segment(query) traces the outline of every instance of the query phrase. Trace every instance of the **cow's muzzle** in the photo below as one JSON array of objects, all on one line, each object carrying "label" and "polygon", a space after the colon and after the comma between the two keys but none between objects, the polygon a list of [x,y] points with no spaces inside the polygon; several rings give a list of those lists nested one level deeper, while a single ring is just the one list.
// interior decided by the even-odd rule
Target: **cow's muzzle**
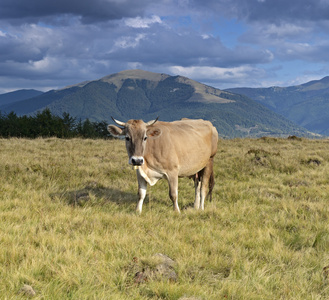
[{"label": "cow's muzzle", "polygon": [[129,162],[131,164],[134,166],[140,166],[144,164],[144,158],[142,157],[133,156],[133,158],[132,156]]}]

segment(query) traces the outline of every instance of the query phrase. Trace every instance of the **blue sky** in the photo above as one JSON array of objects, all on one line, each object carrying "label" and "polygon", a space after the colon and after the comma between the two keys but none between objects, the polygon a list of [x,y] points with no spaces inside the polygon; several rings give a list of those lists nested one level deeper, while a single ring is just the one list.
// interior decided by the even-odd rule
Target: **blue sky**
[{"label": "blue sky", "polygon": [[59,0],[55,1],[39,0],[0,0],[0,94],[14,90],[31,88],[45,91],[60,88],[87,80],[94,80],[119,71],[138,68],[149,71],[184,76],[221,89],[233,87],[260,87],[297,85],[329,75],[329,0],[138,0]]}]

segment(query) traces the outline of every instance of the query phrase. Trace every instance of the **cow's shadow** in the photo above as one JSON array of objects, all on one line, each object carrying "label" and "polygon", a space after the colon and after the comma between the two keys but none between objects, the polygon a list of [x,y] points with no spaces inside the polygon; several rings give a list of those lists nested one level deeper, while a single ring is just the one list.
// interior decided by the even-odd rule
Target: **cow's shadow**
[{"label": "cow's shadow", "polygon": [[[138,199],[138,194],[137,190],[133,192],[128,192],[113,188],[109,188],[101,186],[91,183],[80,189],[70,190],[65,191],[51,194],[51,198],[63,202],[67,205],[75,207],[98,206],[103,206],[107,204],[113,204],[129,210],[135,211],[136,206]],[[162,199],[157,198],[152,196],[152,200],[150,200],[149,194],[147,194],[144,201],[144,205],[147,205],[151,202],[155,204],[156,203],[160,205],[171,206],[171,201],[169,200],[166,202]]]},{"label": "cow's shadow", "polygon": [[[50,194],[51,198],[66,204],[67,205],[75,207],[98,206],[103,206],[109,204],[113,204],[128,210],[135,211],[136,206],[138,199],[138,192],[136,191],[129,192],[114,188],[105,187],[100,185],[96,182],[89,182],[84,188],[69,190]],[[144,205],[154,205],[166,207],[172,207],[172,203],[169,198],[169,196],[164,197],[155,197],[149,190],[144,201]],[[194,205],[194,198],[193,201],[181,201],[180,206],[181,210],[186,210],[192,208]]]},{"label": "cow's shadow", "polygon": [[79,189],[65,191],[51,194],[51,199],[56,199],[68,205],[77,207],[92,206],[101,206],[107,204],[114,204],[126,207],[131,207],[135,206],[138,198],[137,192],[128,192],[117,189],[102,187],[96,185],[91,185],[89,184],[83,188]]}]

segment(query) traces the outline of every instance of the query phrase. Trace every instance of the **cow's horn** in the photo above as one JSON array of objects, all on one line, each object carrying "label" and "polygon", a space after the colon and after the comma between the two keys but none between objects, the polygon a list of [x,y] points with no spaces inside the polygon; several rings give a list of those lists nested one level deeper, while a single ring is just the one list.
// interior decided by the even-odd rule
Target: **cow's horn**
[{"label": "cow's horn", "polygon": [[125,123],[117,120],[115,119],[111,116],[112,120],[118,125],[124,127],[125,127]]},{"label": "cow's horn", "polygon": [[150,121],[145,124],[148,126],[150,126],[157,122],[159,118],[159,116],[154,120]]}]

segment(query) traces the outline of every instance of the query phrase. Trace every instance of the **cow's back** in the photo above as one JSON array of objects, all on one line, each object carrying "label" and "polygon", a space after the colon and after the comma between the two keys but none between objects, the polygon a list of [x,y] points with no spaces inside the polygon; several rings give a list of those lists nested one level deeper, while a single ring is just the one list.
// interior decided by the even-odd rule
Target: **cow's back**
[{"label": "cow's back", "polygon": [[217,150],[218,136],[217,130],[209,121],[184,119],[184,120],[172,122],[158,122],[153,126],[161,129],[162,135],[155,139],[149,139],[144,156],[149,167],[163,172],[167,172],[174,169],[178,169],[179,176],[189,176],[196,173],[205,167],[211,157],[215,155]]}]

